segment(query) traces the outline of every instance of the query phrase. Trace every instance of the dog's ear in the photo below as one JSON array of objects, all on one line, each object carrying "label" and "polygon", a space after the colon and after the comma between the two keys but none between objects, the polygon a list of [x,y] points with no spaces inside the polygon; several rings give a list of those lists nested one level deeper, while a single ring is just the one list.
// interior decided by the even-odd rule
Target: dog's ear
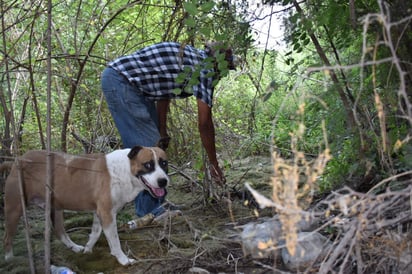
[{"label": "dog's ear", "polygon": [[160,138],[156,145],[158,147],[164,150],[165,152],[169,145],[169,143],[171,138],[168,136]]},{"label": "dog's ear", "polygon": [[128,154],[128,158],[131,159],[135,157],[143,147],[141,146],[134,146],[130,151]]}]

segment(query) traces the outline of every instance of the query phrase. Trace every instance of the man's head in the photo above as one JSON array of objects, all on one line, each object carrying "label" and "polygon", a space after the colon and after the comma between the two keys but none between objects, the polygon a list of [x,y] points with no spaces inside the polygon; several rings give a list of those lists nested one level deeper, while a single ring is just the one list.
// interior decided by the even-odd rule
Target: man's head
[{"label": "man's head", "polygon": [[220,71],[221,71],[221,67],[220,67],[219,63],[225,63],[221,61],[223,60],[227,62],[227,69],[230,70],[234,70],[236,69],[235,64],[235,58],[231,47],[227,45],[222,42],[207,42],[205,45],[205,51],[206,53],[209,57],[213,57],[215,60],[215,70]]}]

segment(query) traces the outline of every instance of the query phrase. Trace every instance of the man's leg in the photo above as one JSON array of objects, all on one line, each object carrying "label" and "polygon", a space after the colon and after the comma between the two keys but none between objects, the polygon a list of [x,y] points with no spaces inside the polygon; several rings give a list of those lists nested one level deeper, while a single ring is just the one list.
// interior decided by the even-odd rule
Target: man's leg
[{"label": "man's leg", "polygon": [[135,85],[130,84],[126,78],[112,68],[106,68],[102,74],[102,88],[107,104],[120,135],[123,143],[123,147],[130,148],[136,145],[147,146],[154,146],[160,138],[158,127],[158,121],[156,109],[154,101],[149,101]]},{"label": "man's leg", "polygon": [[[136,145],[147,146],[154,146],[160,138],[157,124],[158,124],[155,102],[147,100],[140,90],[135,86],[130,84],[128,80],[114,69],[110,68],[106,68],[102,74],[102,89],[107,102],[108,106],[121,137],[123,143],[123,147],[130,148]],[[143,216],[151,212],[157,208],[163,203],[164,196],[161,201],[152,197],[149,193],[145,194],[143,192],[135,198],[135,202],[136,212],[138,216]]]},{"label": "man's leg", "polygon": [[136,198],[135,201],[135,206],[136,214],[138,217],[142,217],[146,215],[147,214],[151,213],[155,216],[157,216],[164,212],[165,210],[161,205],[163,204],[166,194],[164,197],[158,198],[153,197],[148,191],[144,190],[145,191],[140,192]]}]

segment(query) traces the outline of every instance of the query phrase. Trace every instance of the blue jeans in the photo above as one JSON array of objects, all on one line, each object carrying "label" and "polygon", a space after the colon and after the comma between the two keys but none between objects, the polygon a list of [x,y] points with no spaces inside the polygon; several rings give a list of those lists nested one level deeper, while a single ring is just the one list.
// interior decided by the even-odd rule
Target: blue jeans
[{"label": "blue jeans", "polygon": [[165,210],[162,206],[162,205],[165,200],[166,195],[160,198],[156,198],[152,196],[151,195],[147,190],[143,190],[145,191],[140,192],[135,199],[135,208],[136,214],[138,217],[142,217],[149,213],[152,213],[155,217],[161,214],[166,211]]},{"label": "blue jeans", "polygon": [[[147,99],[141,90],[137,86],[132,84],[122,75],[114,69],[108,67],[103,71],[101,80],[102,90],[106,100],[107,104],[116,126],[120,134],[123,143],[123,147],[127,148],[131,148],[136,145],[147,146],[154,146],[160,138],[160,134],[158,128],[158,120],[155,102]],[[155,216],[159,214],[159,207],[166,197],[158,199],[151,196],[149,192],[143,191],[136,197],[135,202],[136,214],[140,217],[152,212]]]},{"label": "blue jeans", "polygon": [[160,138],[160,134],[158,128],[158,120],[155,102],[147,99],[139,87],[131,83],[117,71],[111,68],[106,68],[103,72],[101,82],[104,95],[110,111],[120,135],[125,148],[131,148],[136,145],[149,146],[154,146]]}]

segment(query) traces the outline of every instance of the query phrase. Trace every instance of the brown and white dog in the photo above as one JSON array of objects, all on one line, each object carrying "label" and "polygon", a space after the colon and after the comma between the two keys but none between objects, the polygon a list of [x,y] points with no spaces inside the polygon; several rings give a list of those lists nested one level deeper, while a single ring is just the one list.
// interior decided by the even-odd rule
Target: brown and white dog
[{"label": "brown and white dog", "polygon": [[[137,146],[131,149],[117,150],[107,154],[92,154],[77,156],[54,152],[51,155],[53,179],[51,188],[52,196],[52,217],[55,234],[66,246],[76,252],[91,252],[103,229],[110,248],[111,254],[116,257],[119,263],[123,265],[133,264],[135,260],[126,256],[121,248],[117,228],[116,215],[123,206],[134,199],[140,191],[146,189],[154,196],[163,196],[170,180],[167,174],[168,164],[165,151],[158,147],[145,147]],[[44,207],[47,151],[29,151],[19,158],[19,163],[23,182],[24,194],[26,204],[36,204]],[[13,257],[12,243],[22,211],[19,184],[19,172],[17,166],[13,165],[5,186],[5,225],[4,248],[6,260]],[[78,211],[90,211],[94,213],[93,224],[89,239],[85,247],[75,244],[65,232],[63,214],[63,209]]]}]

